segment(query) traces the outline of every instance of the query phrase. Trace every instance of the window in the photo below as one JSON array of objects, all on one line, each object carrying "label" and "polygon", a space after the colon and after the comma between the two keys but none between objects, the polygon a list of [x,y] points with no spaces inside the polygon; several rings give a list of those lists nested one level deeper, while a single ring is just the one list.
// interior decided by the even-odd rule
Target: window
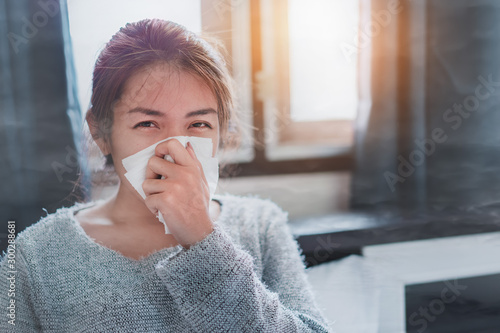
[{"label": "window", "polygon": [[264,105],[265,129],[269,132],[274,132],[278,135],[268,135],[266,157],[270,160],[277,160],[285,158],[307,158],[321,156],[330,156],[349,149],[352,144],[352,124],[357,106],[356,75],[356,62],[345,58],[340,46],[345,39],[353,36],[357,23],[357,2],[352,0],[317,0],[311,1],[299,0],[261,1],[262,53],[262,72],[256,74],[266,81],[263,85],[268,90],[261,94]]},{"label": "window", "polygon": [[353,139],[353,123],[357,107],[357,61],[347,56],[342,47],[347,42],[352,42],[356,38],[359,15],[359,2],[354,0],[318,0],[228,1],[233,12],[247,6],[250,27],[249,32],[251,55],[252,101],[253,135],[257,143],[254,147],[254,157],[251,162],[238,164],[236,174],[249,175],[344,170],[351,168],[351,151]]}]

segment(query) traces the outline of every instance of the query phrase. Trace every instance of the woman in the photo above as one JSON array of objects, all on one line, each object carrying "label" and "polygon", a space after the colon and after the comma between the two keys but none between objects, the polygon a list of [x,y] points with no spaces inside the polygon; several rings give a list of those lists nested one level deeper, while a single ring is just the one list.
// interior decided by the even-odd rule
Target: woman
[{"label": "woman", "polygon": [[[219,54],[203,40],[175,23],[154,19],[128,24],[115,35],[100,54],[94,69],[92,106],[86,117],[93,138],[103,153],[114,166],[120,181],[118,192],[107,200],[76,204],[72,207],[60,209],[19,234],[16,243],[15,267],[9,266],[4,258],[1,269],[2,276],[15,275],[15,297],[10,297],[5,291],[0,294],[1,308],[5,309],[15,300],[15,327],[10,316],[2,316],[0,331],[30,332],[35,331],[68,332],[327,332],[327,326],[313,299],[297,244],[293,239],[287,226],[287,214],[270,201],[252,197],[217,195],[211,200],[202,167],[190,145],[185,148],[178,140],[163,141],[155,147],[155,155],[149,159],[143,188],[146,198],[142,198],[126,178],[121,160],[171,136],[193,136],[212,139],[214,156],[226,133],[233,106],[229,76]],[[167,234],[156,216],[162,214],[171,233]],[[8,290],[12,285],[4,276],[0,281],[1,290]],[[169,154],[175,163],[163,159]]]}]

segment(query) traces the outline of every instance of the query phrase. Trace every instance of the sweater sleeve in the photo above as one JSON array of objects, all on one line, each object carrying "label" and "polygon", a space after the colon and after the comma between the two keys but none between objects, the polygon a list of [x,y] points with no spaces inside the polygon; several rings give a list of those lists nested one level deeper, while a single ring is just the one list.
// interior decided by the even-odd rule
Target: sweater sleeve
[{"label": "sweater sleeve", "polygon": [[287,217],[279,210],[273,214],[264,240],[263,277],[261,281],[254,271],[253,257],[234,243],[223,229],[217,225],[207,237],[193,246],[159,262],[156,266],[156,272],[171,294],[182,314],[191,324],[195,332],[328,332],[327,325],[316,307],[307,281],[303,263],[297,251],[297,244],[293,239],[286,223]]},{"label": "sweater sleeve", "polygon": [[4,255],[1,259],[0,266],[0,308],[2,312],[0,316],[0,332],[40,332],[41,330],[36,316],[34,310],[32,298],[32,292],[29,274],[26,262],[18,246],[15,251]]}]

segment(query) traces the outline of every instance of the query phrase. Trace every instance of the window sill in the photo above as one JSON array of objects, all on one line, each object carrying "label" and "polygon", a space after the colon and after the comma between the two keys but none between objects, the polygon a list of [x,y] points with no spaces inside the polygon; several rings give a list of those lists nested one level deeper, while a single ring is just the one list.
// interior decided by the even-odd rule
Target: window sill
[{"label": "window sill", "polygon": [[344,146],[334,147],[330,145],[304,145],[290,144],[286,145],[282,144],[274,146],[270,145],[266,150],[266,158],[271,162],[285,160],[296,160],[322,158],[327,158],[337,156],[345,156],[351,153],[351,146]]},{"label": "window sill", "polygon": [[260,159],[245,163],[229,164],[224,167],[221,173],[221,178],[233,177],[252,176],[282,175],[308,173],[327,172],[350,171],[353,167],[353,160],[351,152],[324,158],[319,157],[304,159],[293,159],[269,161]]}]

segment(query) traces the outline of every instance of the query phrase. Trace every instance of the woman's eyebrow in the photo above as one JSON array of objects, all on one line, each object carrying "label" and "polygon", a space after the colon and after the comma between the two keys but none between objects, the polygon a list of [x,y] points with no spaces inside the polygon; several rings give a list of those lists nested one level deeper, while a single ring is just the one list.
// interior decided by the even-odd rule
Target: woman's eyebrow
[{"label": "woman's eyebrow", "polygon": [[[163,113],[159,111],[140,107],[135,108],[128,111],[128,114],[135,113],[141,113],[150,116],[164,116],[164,113]],[[194,111],[192,111],[186,114],[185,118],[195,117],[195,116],[211,114],[217,114],[217,112],[212,108],[205,108],[207,109],[202,109]]]},{"label": "woman's eyebrow", "polygon": [[213,114],[217,114],[217,112],[212,108],[208,108],[206,109],[202,109],[194,111],[192,111],[186,114],[185,118],[187,118],[202,115]]},{"label": "woman's eyebrow", "polygon": [[164,113],[155,110],[139,107],[135,107],[137,108],[132,109],[127,112],[128,114],[135,113],[141,113],[150,116],[164,116]]}]

